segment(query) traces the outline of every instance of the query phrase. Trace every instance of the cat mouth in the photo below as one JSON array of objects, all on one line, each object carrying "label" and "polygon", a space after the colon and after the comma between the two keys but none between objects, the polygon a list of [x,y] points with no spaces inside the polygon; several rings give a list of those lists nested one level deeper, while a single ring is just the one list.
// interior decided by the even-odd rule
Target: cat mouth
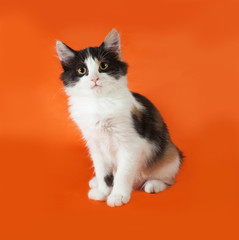
[{"label": "cat mouth", "polygon": [[95,83],[95,85],[90,88],[92,88],[103,87]]}]

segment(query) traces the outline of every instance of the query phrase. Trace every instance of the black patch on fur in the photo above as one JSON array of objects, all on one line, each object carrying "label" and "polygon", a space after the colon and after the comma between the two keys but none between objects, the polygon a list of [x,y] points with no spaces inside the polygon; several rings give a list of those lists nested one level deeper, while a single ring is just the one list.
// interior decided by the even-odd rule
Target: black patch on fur
[{"label": "black patch on fur", "polygon": [[85,75],[80,75],[77,70],[81,67],[85,67],[87,70],[86,75],[90,74],[89,73],[86,64],[83,62],[90,56],[91,56],[99,61],[104,62],[108,64],[108,68],[107,69],[103,71],[99,68],[99,72],[104,72],[112,76],[116,79],[118,79],[122,76],[125,76],[127,73],[127,64],[119,59],[117,54],[111,50],[109,49],[105,49],[104,47],[104,43],[103,43],[98,47],[90,47],[79,51],[75,51],[67,46],[70,50],[74,52],[75,56],[74,58],[73,58],[66,64],[62,62],[61,61],[64,72],[60,76],[65,86],[73,86]]},{"label": "black patch on fur", "polygon": [[104,179],[105,182],[108,187],[114,186],[113,185],[113,181],[114,179],[113,174],[109,174],[105,176]]},{"label": "black patch on fur", "polygon": [[163,120],[163,119],[159,112],[153,104],[145,97],[137,93],[132,92],[133,95],[136,100],[144,106],[144,109],[141,113],[140,111],[141,115],[140,119],[134,114],[132,113],[133,124],[135,129],[140,136],[155,144],[155,146],[157,146],[155,153],[152,157],[152,159],[148,159],[148,164],[146,165],[151,165],[158,159],[162,156],[168,143],[171,141],[169,135],[167,127]]}]

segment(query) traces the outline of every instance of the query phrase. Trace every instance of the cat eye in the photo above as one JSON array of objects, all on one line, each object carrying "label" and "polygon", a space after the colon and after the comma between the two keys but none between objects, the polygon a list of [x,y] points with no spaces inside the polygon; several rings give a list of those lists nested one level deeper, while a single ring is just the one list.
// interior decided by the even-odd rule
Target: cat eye
[{"label": "cat eye", "polygon": [[78,73],[81,75],[84,75],[86,72],[86,68],[84,67],[82,67],[78,69]]},{"label": "cat eye", "polygon": [[103,62],[101,62],[99,66],[101,70],[106,70],[108,68],[108,64]]}]

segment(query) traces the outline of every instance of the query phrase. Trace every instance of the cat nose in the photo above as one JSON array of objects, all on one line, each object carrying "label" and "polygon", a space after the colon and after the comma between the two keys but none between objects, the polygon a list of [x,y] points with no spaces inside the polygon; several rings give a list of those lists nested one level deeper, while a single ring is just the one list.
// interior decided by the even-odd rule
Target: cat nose
[{"label": "cat nose", "polygon": [[95,84],[99,79],[99,77],[94,77],[90,80],[93,81]]}]

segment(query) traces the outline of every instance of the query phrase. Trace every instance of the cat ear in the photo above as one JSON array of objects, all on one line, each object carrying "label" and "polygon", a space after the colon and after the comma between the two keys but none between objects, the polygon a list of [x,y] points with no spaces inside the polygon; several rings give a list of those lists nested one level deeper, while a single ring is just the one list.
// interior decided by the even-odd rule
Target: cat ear
[{"label": "cat ear", "polygon": [[59,58],[62,64],[63,68],[71,63],[72,59],[74,59],[75,55],[75,51],[62,42],[61,41],[57,41],[56,44],[56,49],[59,56]]},{"label": "cat ear", "polygon": [[108,34],[105,39],[103,43],[104,43],[104,47],[105,49],[109,49],[117,54],[120,59],[121,57],[121,51],[120,42],[120,38],[119,34],[116,29],[112,29]]}]

